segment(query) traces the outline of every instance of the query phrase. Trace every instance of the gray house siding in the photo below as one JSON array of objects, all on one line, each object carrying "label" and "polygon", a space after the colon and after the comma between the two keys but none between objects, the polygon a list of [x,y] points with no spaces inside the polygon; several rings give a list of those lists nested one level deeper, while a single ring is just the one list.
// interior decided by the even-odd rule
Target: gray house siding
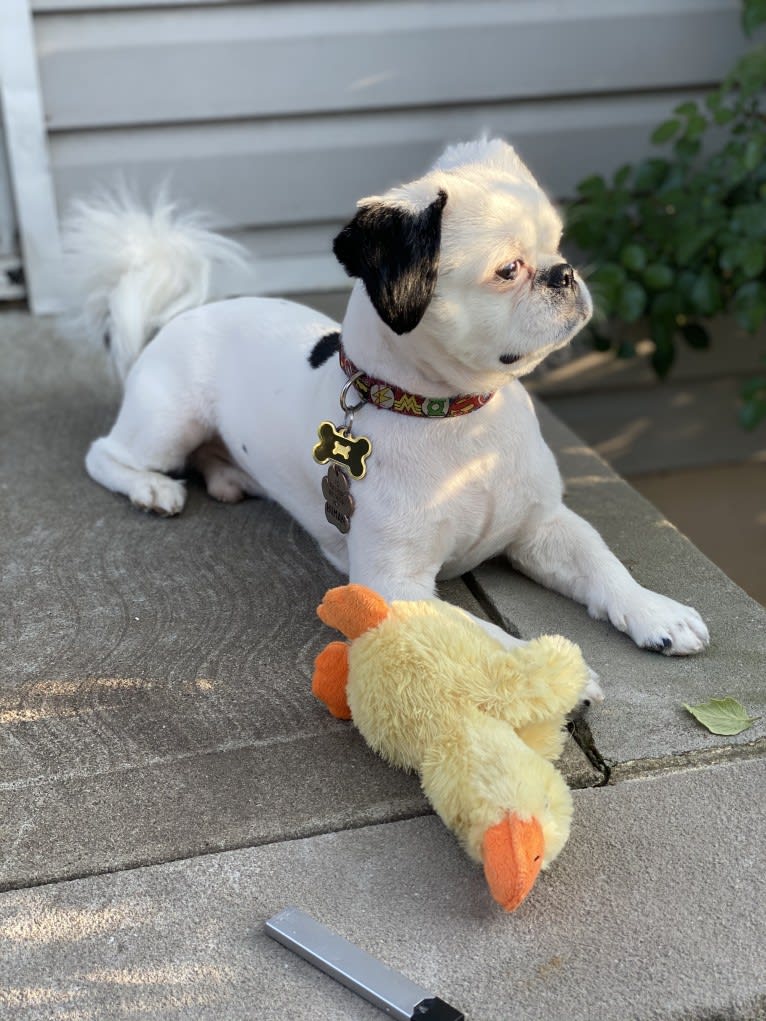
[{"label": "gray house siding", "polygon": [[674,104],[719,80],[743,46],[737,0],[505,0],[410,2],[203,3],[133,0],[31,0],[56,201],[62,211],[72,197],[122,173],[147,193],[170,174],[173,191],[185,202],[211,211],[215,224],[240,239],[259,256],[257,279],[223,283],[225,289],[247,286],[270,292],[336,288],[345,280],[328,251],[332,233],[352,212],[357,199],[422,171],[446,142],[497,132],[512,141],[543,182],[559,197],[569,194],[578,179],[596,170],[607,171],[648,151],[648,133]]}]

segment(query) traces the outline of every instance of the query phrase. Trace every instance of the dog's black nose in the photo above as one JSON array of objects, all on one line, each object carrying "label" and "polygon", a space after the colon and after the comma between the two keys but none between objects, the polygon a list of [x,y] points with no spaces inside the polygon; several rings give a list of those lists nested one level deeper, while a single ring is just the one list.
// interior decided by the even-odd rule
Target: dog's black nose
[{"label": "dog's black nose", "polygon": [[565,262],[552,266],[548,272],[547,282],[550,287],[557,288],[571,288],[574,283],[574,271],[572,266]]}]

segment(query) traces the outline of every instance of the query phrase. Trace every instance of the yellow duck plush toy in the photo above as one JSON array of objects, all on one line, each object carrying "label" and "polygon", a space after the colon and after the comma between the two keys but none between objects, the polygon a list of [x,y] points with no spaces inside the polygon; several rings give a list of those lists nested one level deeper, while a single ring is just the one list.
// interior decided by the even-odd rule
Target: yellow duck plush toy
[{"label": "yellow duck plush toy", "polygon": [[425,794],[444,823],[455,832],[471,859],[482,864],[491,893],[503,908],[512,912],[530,892],[539,872],[553,861],[568,839],[573,803],[566,783],[553,764],[563,749],[565,716],[579,700],[587,682],[587,669],[578,647],[560,636],[545,636],[508,651],[460,609],[438,600],[386,603],[376,592],[355,584],[328,590],[317,612],[322,621],[344,634],[350,642],[333,641],[317,656],[312,691],[337,718],[352,719],[370,746],[392,764],[419,773]]}]

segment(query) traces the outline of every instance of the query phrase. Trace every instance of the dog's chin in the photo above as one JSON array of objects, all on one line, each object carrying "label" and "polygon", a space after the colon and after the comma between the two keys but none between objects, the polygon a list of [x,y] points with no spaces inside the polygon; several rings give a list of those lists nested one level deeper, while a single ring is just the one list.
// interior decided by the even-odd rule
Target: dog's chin
[{"label": "dog's chin", "polygon": [[498,357],[500,364],[512,370],[514,377],[530,371],[554,351],[566,346],[589,321],[591,314],[590,309],[584,304],[577,308],[574,314],[563,321],[554,325],[551,330],[539,338],[539,342],[530,349],[523,351],[513,350],[512,346]]}]

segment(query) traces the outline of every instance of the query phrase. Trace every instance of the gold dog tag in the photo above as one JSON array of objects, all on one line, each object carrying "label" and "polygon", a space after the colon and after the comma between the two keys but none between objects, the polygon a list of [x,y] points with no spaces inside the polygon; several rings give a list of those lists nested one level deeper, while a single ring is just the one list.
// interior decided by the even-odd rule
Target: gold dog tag
[{"label": "gold dog tag", "polygon": [[323,465],[331,461],[341,466],[356,480],[366,477],[366,460],[372,452],[372,443],[366,436],[354,437],[346,427],[336,428],[330,421],[323,421],[319,427],[318,434],[320,442],[313,447],[313,456],[316,462]]},{"label": "gold dog tag", "polygon": [[344,383],[340,396],[340,404],[345,416],[344,425],[338,428],[328,421],[323,421],[317,431],[319,442],[313,447],[313,458],[319,464],[323,465],[331,462],[327,474],[322,483],[322,492],[325,499],[325,517],[345,535],[350,529],[350,520],[355,508],[355,503],[350,491],[350,477],[359,481],[366,476],[366,460],[372,452],[372,443],[367,436],[354,437],[351,432],[355,412],[366,402],[365,398],[355,405],[349,405],[347,399],[350,389],[362,374],[358,372]]}]

